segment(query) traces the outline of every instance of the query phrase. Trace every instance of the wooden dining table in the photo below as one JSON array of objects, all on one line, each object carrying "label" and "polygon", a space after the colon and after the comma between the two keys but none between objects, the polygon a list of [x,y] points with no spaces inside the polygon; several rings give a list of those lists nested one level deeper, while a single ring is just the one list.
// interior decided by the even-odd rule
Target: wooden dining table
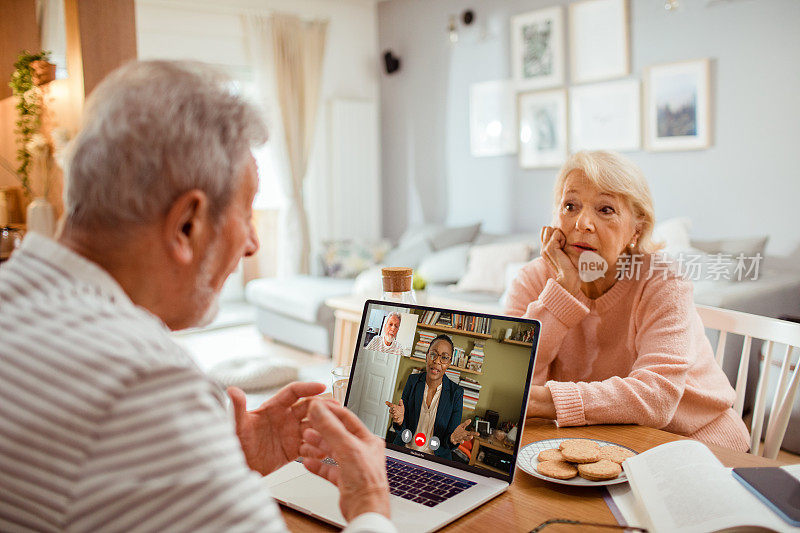
[{"label": "wooden dining table", "polygon": [[[616,525],[616,520],[604,498],[609,493],[602,487],[577,487],[558,484],[536,478],[517,468],[513,481],[507,491],[445,527],[442,531],[487,532],[516,532],[529,531],[546,520],[557,518]],[[661,444],[686,438],[681,436],[648,427],[632,425],[605,425],[559,428],[551,421],[529,419],[526,423],[522,436],[521,446],[540,440],[554,438],[593,438],[617,443],[631,448],[640,453]],[[710,449],[725,466],[732,467],[763,466],[777,466],[785,463],[710,445]],[[284,520],[291,531],[304,532],[337,530],[331,526],[281,505]],[[611,529],[555,524],[544,529],[548,533],[559,532],[580,533],[587,531],[615,531]]]}]

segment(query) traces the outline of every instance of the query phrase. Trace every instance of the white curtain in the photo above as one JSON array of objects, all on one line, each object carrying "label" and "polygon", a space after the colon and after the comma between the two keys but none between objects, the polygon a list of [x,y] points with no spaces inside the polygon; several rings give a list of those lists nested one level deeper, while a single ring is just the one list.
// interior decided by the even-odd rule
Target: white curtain
[{"label": "white curtain", "polygon": [[[279,180],[289,201],[282,226],[282,255],[284,259],[280,261],[279,274],[309,273],[311,245],[303,186],[314,136],[319,99],[327,22],[323,21],[305,22],[294,16],[275,14],[269,17],[256,14],[243,15],[243,22],[252,65],[269,125],[271,142],[277,142],[275,152],[284,155],[277,163]],[[280,109],[280,120],[275,112],[269,111]]]}]

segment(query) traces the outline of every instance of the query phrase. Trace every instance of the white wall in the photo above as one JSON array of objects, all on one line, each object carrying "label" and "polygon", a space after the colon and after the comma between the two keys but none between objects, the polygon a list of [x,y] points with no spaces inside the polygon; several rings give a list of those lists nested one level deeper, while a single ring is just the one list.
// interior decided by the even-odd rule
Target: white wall
[{"label": "white wall", "polygon": [[[643,67],[656,63],[707,57],[712,58],[714,144],[710,149],[692,152],[651,153],[640,151],[627,154],[643,168],[654,194],[658,219],[688,215],[694,222],[693,237],[704,238],[770,234],[769,253],[786,254],[800,249],[798,202],[800,198],[800,173],[797,154],[800,132],[800,3],[796,0],[742,0],[710,3],[699,0],[682,0],[679,12],[668,13],[660,0],[631,0],[632,75],[640,79]],[[390,48],[401,57],[402,71],[381,78],[382,145],[384,226],[386,235],[397,237],[407,225],[427,221],[461,223],[482,220],[489,231],[534,231],[550,220],[552,189],[556,170],[520,170],[515,156],[473,158],[469,151],[469,84],[510,77],[509,44],[509,18],[514,15],[556,4],[567,5],[568,0],[496,0],[488,1],[442,0],[389,0],[378,5],[380,49]],[[477,23],[464,31],[455,47],[448,43],[446,29],[449,16],[469,8],[475,10]]]},{"label": "white wall", "polygon": [[[374,0],[230,0],[224,3],[213,0],[136,0],[138,50],[140,59],[166,58],[200,60],[230,68],[234,72],[248,74],[247,55],[240,17],[244,12],[268,13],[275,11],[294,14],[307,19],[327,18],[329,22],[324,64],[320,106],[314,147],[310,160],[306,187],[309,213],[312,225],[312,243],[331,237],[330,229],[335,227],[336,212],[327,200],[336,184],[329,180],[330,158],[328,132],[328,103],[335,98],[359,99],[377,102],[379,93],[378,78],[379,73],[376,6]],[[279,120],[279,115],[273,113],[269,120]]]}]

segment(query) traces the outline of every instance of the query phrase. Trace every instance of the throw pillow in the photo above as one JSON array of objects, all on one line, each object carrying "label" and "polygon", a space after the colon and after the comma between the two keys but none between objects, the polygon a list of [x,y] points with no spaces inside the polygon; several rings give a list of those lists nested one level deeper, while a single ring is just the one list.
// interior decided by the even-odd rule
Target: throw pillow
[{"label": "throw pillow", "polygon": [[467,271],[457,284],[456,289],[462,291],[475,291],[501,294],[504,289],[506,265],[513,262],[523,262],[530,259],[531,247],[526,243],[500,243],[480,246],[473,246],[470,251]]},{"label": "throw pillow", "polygon": [[458,227],[447,227],[433,233],[428,239],[432,249],[436,251],[442,250],[459,244],[472,243],[475,239],[479,232],[481,227],[481,222],[475,224]]},{"label": "throw pillow", "polygon": [[691,228],[691,220],[684,217],[682,218],[672,218],[655,225],[652,236],[653,241],[657,244],[663,244],[664,246],[660,251],[674,255],[687,250],[691,247],[689,232]]},{"label": "throw pillow", "polygon": [[768,235],[748,238],[736,238],[715,240],[703,241],[692,241],[692,246],[704,252],[711,254],[731,254],[735,256],[741,253],[748,257],[754,256],[760,253],[763,257],[769,237]]},{"label": "throw pillow", "polygon": [[410,240],[389,251],[384,258],[384,262],[386,266],[395,267],[405,267],[416,268],[424,258],[433,251],[427,240]]},{"label": "throw pillow", "polygon": [[327,241],[323,243],[323,251],[321,256],[323,265],[323,274],[328,277],[339,278],[353,278],[366,269],[381,262],[389,249],[389,242],[385,240],[377,242],[369,242],[347,239],[349,240]]},{"label": "throw pillow", "polygon": [[460,244],[433,253],[424,259],[419,265],[416,270],[427,283],[433,283],[448,284],[455,283],[464,276],[467,268],[467,261],[470,244]]}]

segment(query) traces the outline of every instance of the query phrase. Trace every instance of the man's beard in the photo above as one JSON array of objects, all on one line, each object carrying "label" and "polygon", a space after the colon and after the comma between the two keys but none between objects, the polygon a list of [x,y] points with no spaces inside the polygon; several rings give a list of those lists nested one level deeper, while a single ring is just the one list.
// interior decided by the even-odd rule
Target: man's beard
[{"label": "man's beard", "polygon": [[195,320],[193,327],[205,327],[212,323],[219,311],[220,306],[219,301],[219,293],[212,288],[211,283],[213,275],[212,269],[213,265],[213,259],[219,247],[216,239],[210,247],[201,263],[197,280],[198,289],[195,295],[195,304],[197,309],[205,309],[202,315]]},{"label": "man's beard", "polygon": [[214,320],[219,312],[220,306],[219,302],[219,298],[217,294],[212,297],[212,301],[205,312],[196,323],[194,327],[202,328],[207,326],[211,324]]}]

